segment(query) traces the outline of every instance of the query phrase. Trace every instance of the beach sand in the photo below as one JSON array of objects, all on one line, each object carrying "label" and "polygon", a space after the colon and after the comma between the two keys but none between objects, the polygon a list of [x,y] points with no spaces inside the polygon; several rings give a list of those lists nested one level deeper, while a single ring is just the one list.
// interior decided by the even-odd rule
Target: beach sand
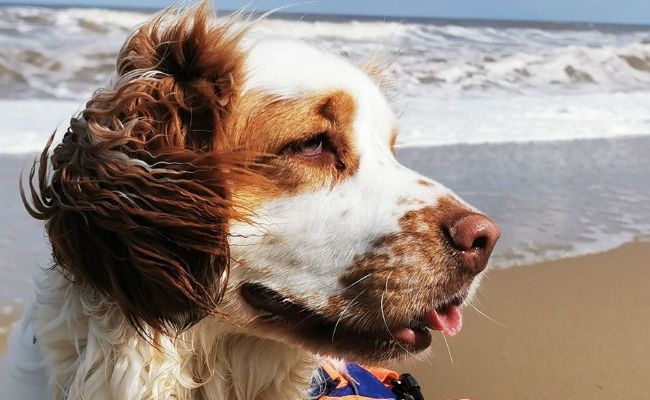
[{"label": "beach sand", "polygon": [[[532,399],[650,399],[650,243],[633,243],[609,252],[503,270],[491,271],[483,283],[475,302],[477,308],[497,322],[490,321],[469,307],[465,309],[463,330],[455,337],[448,339],[449,353],[440,335],[434,338],[434,355],[429,360],[400,366],[403,370],[410,370],[422,384],[426,399],[451,399],[464,397],[476,400]],[[449,354],[453,357],[453,367]]]},{"label": "beach sand", "polygon": [[[477,308],[497,322],[492,321],[476,312],[470,307],[465,309],[464,329],[455,337],[447,339],[454,365],[440,335],[434,337],[434,356],[425,361],[399,365],[399,370],[412,372],[423,386],[426,400],[468,398],[476,400],[533,399],[650,399],[650,341],[650,276],[649,272],[650,243],[633,243],[609,252],[510,269],[490,271],[475,300]],[[0,327],[5,328],[16,313],[0,315]],[[5,334],[0,334],[0,351],[4,351]]]}]

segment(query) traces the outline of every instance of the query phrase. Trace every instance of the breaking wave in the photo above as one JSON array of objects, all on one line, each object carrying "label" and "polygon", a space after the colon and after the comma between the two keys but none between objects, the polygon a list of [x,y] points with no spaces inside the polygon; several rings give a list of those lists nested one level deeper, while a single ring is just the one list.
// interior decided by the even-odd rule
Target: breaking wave
[{"label": "breaking wave", "polygon": [[[258,24],[257,30],[265,34],[281,35],[314,41],[323,47],[355,60],[376,56],[390,62],[389,71],[403,92],[414,94],[434,89],[442,95],[490,90],[520,93],[535,91],[558,93],[567,92],[602,92],[644,90],[650,89],[650,30],[582,28],[553,25],[546,28],[539,26],[465,26],[457,24],[368,21],[310,21],[269,18]],[[114,68],[116,52],[132,28],[146,19],[149,13],[96,9],[57,9],[30,7],[0,7],[0,97],[80,99],[108,80]]]}]

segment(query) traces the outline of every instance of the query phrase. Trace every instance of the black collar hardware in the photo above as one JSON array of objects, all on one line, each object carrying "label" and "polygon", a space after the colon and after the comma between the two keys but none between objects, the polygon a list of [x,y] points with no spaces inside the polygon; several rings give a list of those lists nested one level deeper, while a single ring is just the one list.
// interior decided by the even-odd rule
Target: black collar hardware
[{"label": "black collar hardware", "polygon": [[421,388],[416,380],[412,375],[408,373],[404,373],[399,376],[399,379],[392,380],[392,386],[391,390],[396,396],[398,400],[424,400],[423,396],[421,392]]}]

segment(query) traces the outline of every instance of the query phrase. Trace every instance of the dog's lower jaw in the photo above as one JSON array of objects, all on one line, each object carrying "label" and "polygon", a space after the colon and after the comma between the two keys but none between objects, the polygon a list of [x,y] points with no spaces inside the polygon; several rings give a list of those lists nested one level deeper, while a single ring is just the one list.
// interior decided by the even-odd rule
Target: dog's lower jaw
[{"label": "dog's lower jaw", "polygon": [[210,316],[175,339],[156,335],[153,339],[158,346],[153,346],[139,335],[126,322],[118,308],[108,303],[95,293],[81,289],[67,280],[58,271],[46,271],[38,289],[37,299],[32,313],[25,313],[24,318],[36,318],[37,342],[46,358],[45,363],[49,377],[48,390],[53,399],[95,398],[132,400],[140,399],[267,400],[287,399],[294,400],[305,398],[312,376],[318,365],[317,357],[300,349],[275,341],[249,336],[235,327]]}]

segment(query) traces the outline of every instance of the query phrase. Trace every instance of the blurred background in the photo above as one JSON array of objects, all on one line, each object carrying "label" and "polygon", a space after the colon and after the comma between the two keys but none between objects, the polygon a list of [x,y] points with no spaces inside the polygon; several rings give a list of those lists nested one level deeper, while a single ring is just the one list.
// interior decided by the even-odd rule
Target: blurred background
[{"label": "blurred background", "polygon": [[[465,330],[452,340],[436,339],[433,355],[417,363],[397,366],[411,370],[422,382],[428,399],[470,397],[474,399],[574,399],[650,399],[650,340],[645,333],[650,327],[650,131],[650,3],[646,0],[513,0],[375,1],[365,0],[297,2],[277,1],[216,1],[220,17],[244,6],[253,11],[277,10],[254,28],[258,34],[302,39],[359,64],[371,58],[385,63],[394,88],[394,107],[399,117],[398,159],[405,164],[445,184],[497,221],[503,233],[492,260],[492,272],[466,313]],[[0,317],[0,353],[9,327],[33,292],[33,273],[49,266],[49,249],[40,224],[26,216],[18,196],[18,178],[54,130],[64,131],[71,116],[80,110],[93,91],[109,83],[117,52],[131,30],[158,9],[172,4],[168,1],[0,0]]]}]

